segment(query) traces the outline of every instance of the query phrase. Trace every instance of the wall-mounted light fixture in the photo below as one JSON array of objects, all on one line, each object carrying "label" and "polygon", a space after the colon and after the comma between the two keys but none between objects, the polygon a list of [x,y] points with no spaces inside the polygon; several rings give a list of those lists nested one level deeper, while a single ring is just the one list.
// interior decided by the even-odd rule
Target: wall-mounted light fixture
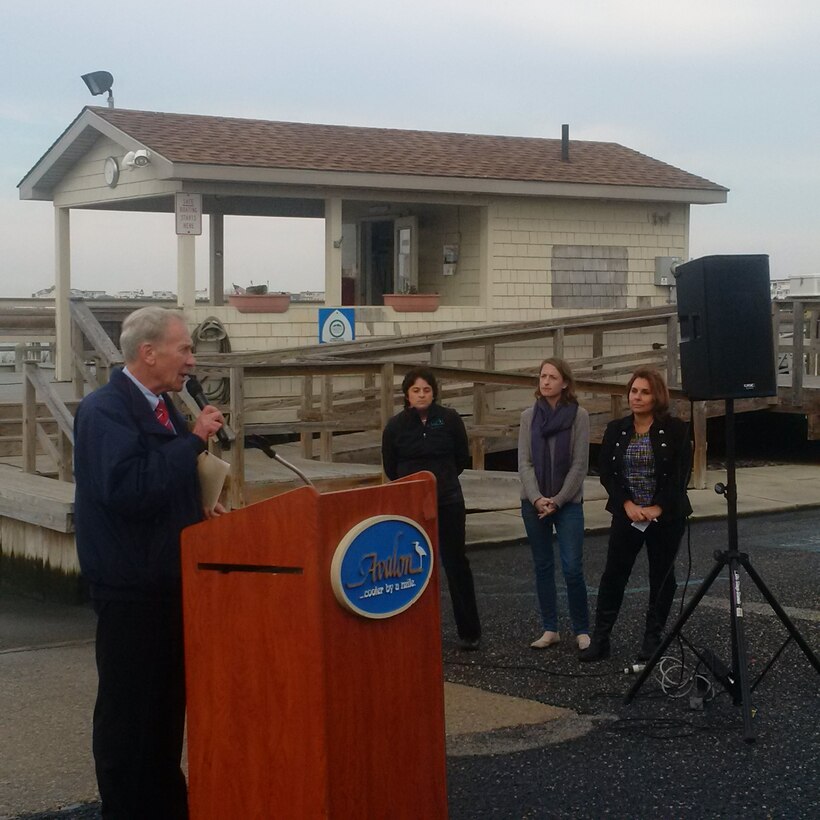
[{"label": "wall-mounted light fixture", "polygon": [[129,170],[133,171],[135,167],[146,167],[151,161],[151,152],[147,149],[140,149],[136,151],[129,151],[123,158],[123,166]]}]

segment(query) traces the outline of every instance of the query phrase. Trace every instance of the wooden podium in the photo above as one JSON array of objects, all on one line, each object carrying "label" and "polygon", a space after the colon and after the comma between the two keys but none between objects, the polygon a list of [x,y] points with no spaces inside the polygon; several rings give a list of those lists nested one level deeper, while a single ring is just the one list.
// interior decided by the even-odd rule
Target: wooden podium
[{"label": "wooden podium", "polygon": [[339,541],[357,525],[375,515],[402,516],[413,520],[428,536],[437,555],[437,515],[435,481],[427,472],[390,484],[321,495],[307,486],[186,529],[181,537],[188,713],[189,800],[192,820],[236,818],[259,820],[274,818],[353,820],[447,818],[444,714],[437,559],[426,589],[410,607],[392,617],[372,619],[351,612],[338,602],[331,587],[331,563]]}]

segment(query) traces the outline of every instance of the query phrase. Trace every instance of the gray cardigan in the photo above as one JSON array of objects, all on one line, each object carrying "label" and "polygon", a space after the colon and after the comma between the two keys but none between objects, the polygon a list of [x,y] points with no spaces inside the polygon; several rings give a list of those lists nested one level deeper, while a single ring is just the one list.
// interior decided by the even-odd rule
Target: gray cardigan
[{"label": "gray cardigan", "polygon": [[[583,503],[583,483],[588,471],[590,429],[588,412],[579,406],[571,431],[571,463],[569,471],[560,490],[552,499],[559,508],[568,503]],[[522,483],[521,498],[533,503],[544,495],[539,488],[532,460],[531,443],[531,430],[534,405],[521,413],[518,447],[518,471]],[[549,443],[551,455],[554,449],[554,440]]]}]

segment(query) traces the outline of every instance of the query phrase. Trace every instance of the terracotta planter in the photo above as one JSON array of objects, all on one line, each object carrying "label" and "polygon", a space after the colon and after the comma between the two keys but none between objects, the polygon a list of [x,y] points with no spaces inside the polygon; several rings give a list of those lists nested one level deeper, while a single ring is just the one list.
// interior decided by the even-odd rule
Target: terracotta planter
[{"label": "terracotta planter", "polygon": [[228,304],[233,306],[241,313],[282,313],[288,310],[290,302],[290,294],[284,293],[270,293],[268,294],[236,294],[228,296]]},{"label": "terracotta planter", "polygon": [[383,299],[386,306],[392,307],[398,312],[432,312],[436,311],[439,305],[440,298],[439,294],[433,293],[421,293],[417,294],[384,294]]}]

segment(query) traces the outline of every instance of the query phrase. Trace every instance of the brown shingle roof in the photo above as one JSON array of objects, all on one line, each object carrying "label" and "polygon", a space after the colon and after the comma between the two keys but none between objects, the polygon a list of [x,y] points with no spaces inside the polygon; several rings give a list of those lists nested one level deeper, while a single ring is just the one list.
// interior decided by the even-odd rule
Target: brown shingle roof
[{"label": "brown shingle roof", "polygon": [[525,181],[638,186],[724,191],[723,187],[615,143],[570,140],[570,162],[561,161],[561,140],[311,124],[151,112],[93,107],[92,112],[172,162],[229,166]]}]

